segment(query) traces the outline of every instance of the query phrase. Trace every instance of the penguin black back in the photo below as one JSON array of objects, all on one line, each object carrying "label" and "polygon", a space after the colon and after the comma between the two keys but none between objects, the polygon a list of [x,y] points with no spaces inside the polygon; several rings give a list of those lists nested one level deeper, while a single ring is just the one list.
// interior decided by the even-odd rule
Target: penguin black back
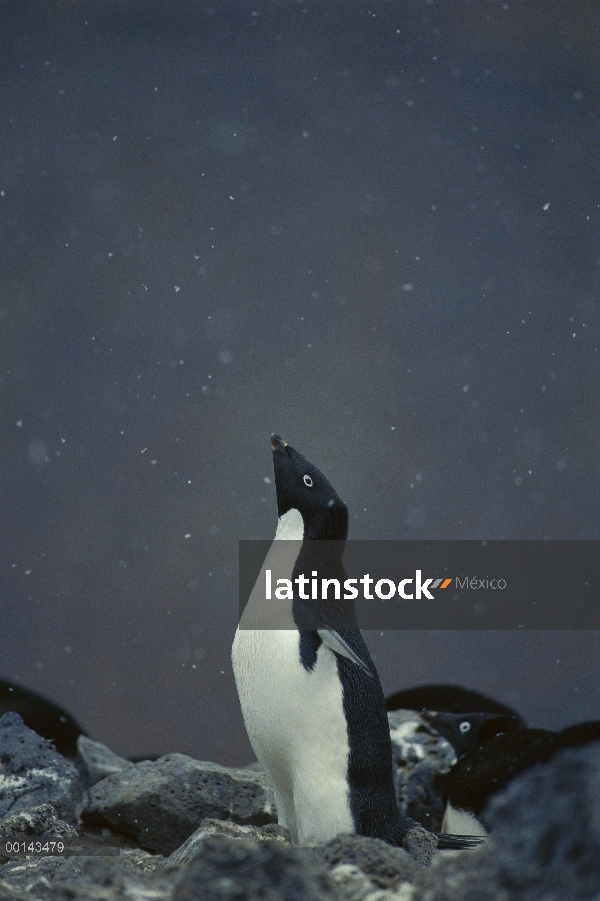
[{"label": "penguin black back", "polygon": [[466,811],[479,819],[490,797],[506,786],[511,779],[533,765],[548,761],[557,750],[557,733],[541,729],[519,729],[500,734],[493,737],[462,757],[451,771],[448,786],[448,803],[454,811]]},{"label": "penguin black back", "polygon": [[349,802],[357,833],[383,839],[394,844],[400,844],[408,828],[417,824],[401,816],[396,802],[393,777],[391,738],[382,688],[375,666],[360,632],[344,631],[342,636],[371,669],[373,676],[369,677],[350,660],[339,655],[337,659],[337,669],[342,688],[343,704],[348,733],[348,774]]},{"label": "penguin black back", "polygon": [[507,786],[510,781],[531,767],[549,762],[556,754],[568,748],[577,747],[592,742],[600,742],[600,721],[590,721],[571,725],[560,732],[548,730],[521,728],[498,734],[484,741],[461,758],[450,772],[447,787],[447,802],[444,827],[453,832],[459,831],[458,823],[462,817],[464,828],[471,832],[475,829],[474,818],[485,825],[485,807],[492,796]]},{"label": "penguin black back", "polygon": [[587,722],[574,724],[559,732],[543,729],[516,729],[498,734],[486,740],[462,757],[450,773],[447,790],[449,807],[455,811],[466,811],[479,819],[492,795],[506,787],[511,780],[531,767],[548,762],[556,754],[566,749],[600,741],[600,721],[594,720]]},{"label": "penguin black back", "polygon": [[567,727],[560,732],[558,740],[561,748],[578,746],[592,742],[596,742],[600,741],[600,720],[580,722]]},{"label": "penguin black back", "polygon": [[389,711],[404,709],[420,711],[425,710],[452,713],[469,713],[476,712],[496,714],[517,717],[521,726],[525,726],[523,719],[510,707],[477,691],[460,686],[448,684],[434,684],[415,687],[394,693],[386,698],[386,706]]}]

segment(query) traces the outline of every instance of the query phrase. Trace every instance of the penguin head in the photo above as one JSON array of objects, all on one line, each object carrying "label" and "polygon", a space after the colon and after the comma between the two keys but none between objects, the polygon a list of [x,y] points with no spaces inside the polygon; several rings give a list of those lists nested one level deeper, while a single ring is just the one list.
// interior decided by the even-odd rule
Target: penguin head
[{"label": "penguin head", "polygon": [[457,713],[422,711],[419,715],[424,722],[431,726],[452,745],[458,758],[459,758],[494,736],[517,729],[520,725],[518,717],[478,712],[472,713]]},{"label": "penguin head", "polygon": [[273,434],[271,438],[278,509],[278,516],[282,517],[291,510],[295,509],[301,514],[304,525],[304,539],[329,539],[346,540],[348,528],[348,511],[346,506],[323,474],[280,436]]}]

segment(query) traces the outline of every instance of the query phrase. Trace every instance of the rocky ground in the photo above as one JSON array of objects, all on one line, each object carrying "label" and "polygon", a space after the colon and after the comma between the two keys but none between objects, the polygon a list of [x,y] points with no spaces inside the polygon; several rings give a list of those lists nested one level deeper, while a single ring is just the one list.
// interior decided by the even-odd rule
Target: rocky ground
[{"label": "rocky ground", "polygon": [[[378,840],[343,834],[322,847],[292,848],[287,831],[277,825],[271,788],[259,766],[233,769],[175,754],[135,764],[116,755],[103,745],[81,736],[76,760],[66,760],[46,741],[27,728],[17,714],[7,713],[0,720],[0,901],[116,901],[444,901],[569,901],[575,899],[600,901],[600,743],[567,753],[515,780],[486,812],[486,822],[494,835],[476,851],[432,854],[428,834],[415,829],[406,848],[394,848]],[[432,830],[440,828],[443,780],[454,760],[452,748],[408,711],[390,713],[398,798],[407,812]]]}]

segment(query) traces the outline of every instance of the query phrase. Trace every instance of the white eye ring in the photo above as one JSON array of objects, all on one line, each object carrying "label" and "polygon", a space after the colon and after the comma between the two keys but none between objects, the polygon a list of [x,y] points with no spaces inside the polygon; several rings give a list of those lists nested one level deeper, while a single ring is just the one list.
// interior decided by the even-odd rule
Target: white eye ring
[{"label": "white eye ring", "polygon": [[313,481],[311,477],[307,474],[306,473],[303,477],[303,481],[305,485],[309,488],[313,486]]},{"label": "white eye ring", "polygon": [[460,733],[464,733],[468,732],[471,728],[471,724],[468,721],[464,721],[460,723],[459,727]]}]

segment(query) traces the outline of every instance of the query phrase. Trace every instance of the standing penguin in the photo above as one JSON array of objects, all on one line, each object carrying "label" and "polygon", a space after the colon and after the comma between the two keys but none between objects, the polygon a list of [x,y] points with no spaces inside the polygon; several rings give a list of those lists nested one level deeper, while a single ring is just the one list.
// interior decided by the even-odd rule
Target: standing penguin
[{"label": "standing penguin", "polygon": [[[282,628],[244,628],[244,617],[237,631],[232,648],[233,669],[246,727],[254,752],[273,782],[280,824],[288,828],[295,844],[325,843],[341,832],[351,832],[383,839],[393,844],[401,844],[406,832],[420,824],[400,814],[394,793],[391,742],[384,697],[376,669],[355,620],[353,605],[340,612],[351,627],[339,629],[340,613],[320,603],[318,611],[307,602],[302,605],[296,591],[292,597],[278,601],[288,625]],[[283,539],[291,540],[285,577],[292,583],[298,574],[317,572],[345,580],[341,556],[348,529],[348,509],[325,477],[280,436],[271,435],[279,518],[275,546]],[[465,836],[439,835],[439,847],[457,849],[471,847],[481,841]],[[262,596],[255,589],[243,615],[251,617]],[[322,538],[332,542],[329,553],[318,556]]]}]

